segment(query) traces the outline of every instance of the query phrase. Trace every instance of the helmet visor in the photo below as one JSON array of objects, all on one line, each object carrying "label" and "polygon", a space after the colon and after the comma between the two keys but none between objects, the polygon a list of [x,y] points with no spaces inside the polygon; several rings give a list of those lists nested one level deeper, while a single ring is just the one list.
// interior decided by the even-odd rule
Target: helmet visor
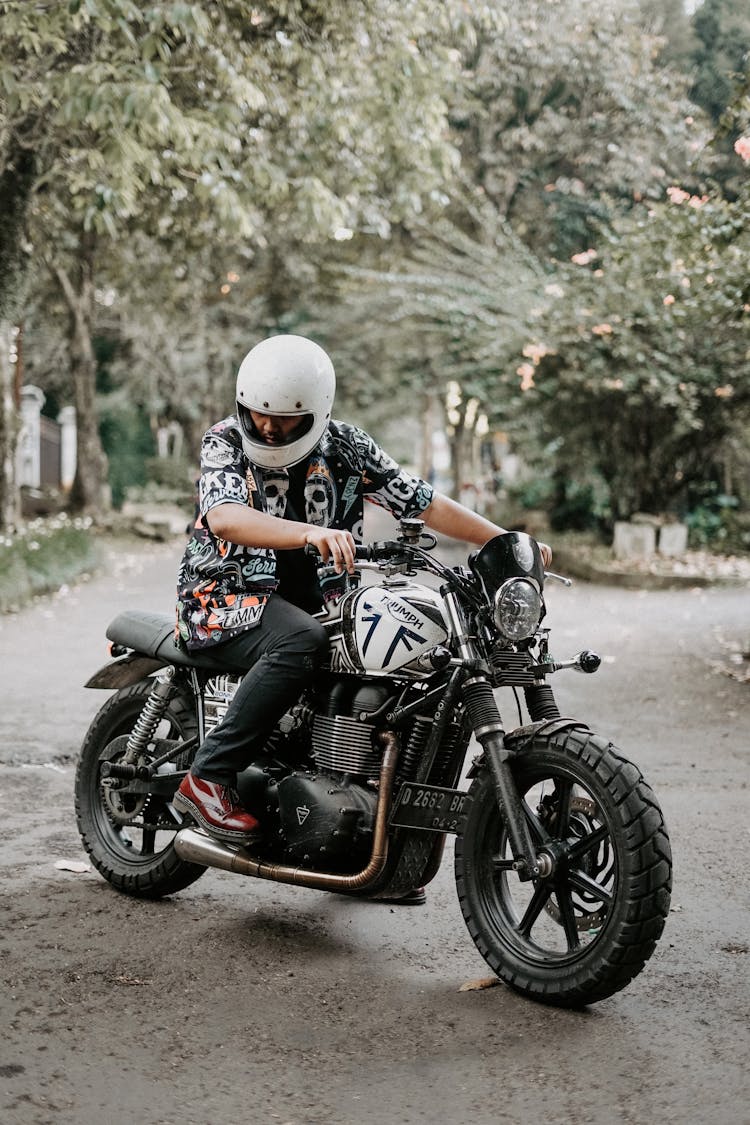
[{"label": "helmet visor", "polygon": [[267,413],[253,410],[238,402],[237,407],[238,417],[243,434],[249,442],[271,446],[285,446],[290,445],[309,433],[314,423],[314,414],[308,413],[291,415]]}]

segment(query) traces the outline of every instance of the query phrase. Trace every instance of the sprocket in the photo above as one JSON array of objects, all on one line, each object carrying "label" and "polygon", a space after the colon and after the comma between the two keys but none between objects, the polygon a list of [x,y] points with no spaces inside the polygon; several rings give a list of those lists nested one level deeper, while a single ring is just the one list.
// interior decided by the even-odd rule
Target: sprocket
[{"label": "sprocket", "polygon": [[[115,827],[120,827],[134,823],[137,817],[141,816],[149,804],[150,794],[131,794],[121,792],[118,787],[121,783],[115,778],[100,777],[99,787],[102,804],[108,818]],[[107,745],[100,756],[100,761],[116,762],[123,760],[128,742],[128,736],[124,735],[116,738]]]}]

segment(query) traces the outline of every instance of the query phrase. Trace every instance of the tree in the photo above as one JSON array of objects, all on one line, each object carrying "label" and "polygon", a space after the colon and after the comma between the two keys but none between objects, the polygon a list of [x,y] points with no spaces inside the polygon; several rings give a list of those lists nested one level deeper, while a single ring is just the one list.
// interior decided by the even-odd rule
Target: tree
[{"label": "tree", "polygon": [[[437,411],[444,420],[451,453],[452,489],[456,494],[465,480],[477,430],[499,419],[504,409],[498,387],[524,339],[531,310],[541,290],[543,270],[483,196],[454,203],[455,218],[433,219],[429,226],[414,224],[402,234],[389,266],[382,261],[373,269],[350,267],[329,307],[319,311],[323,330],[347,372],[358,373],[353,386],[341,388],[354,405],[368,405],[368,395],[389,403],[394,416],[409,402],[408,410],[422,418],[438,422]],[[481,229],[481,238],[466,229]]]},{"label": "tree", "polygon": [[686,75],[691,75],[697,42],[691,18],[684,0],[639,0],[644,26],[648,33],[654,36],[658,46],[657,60],[660,64],[673,67]]},{"label": "tree", "polygon": [[[294,238],[329,236],[338,229],[379,228],[413,211],[450,168],[453,151],[445,136],[443,92],[457,71],[450,41],[461,21],[461,5],[389,0],[325,3],[320,0],[277,0],[248,9],[240,0],[226,0],[210,5],[163,0],[139,5],[130,0],[74,0],[58,5],[4,0],[0,173],[20,150],[32,165],[15,210],[31,218],[35,246],[44,250],[71,311],[71,361],[78,385],[79,426],[85,442],[80,451],[79,499],[83,508],[97,507],[101,476],[90,351],[82,340],[91,335],[96,289],[109,282],[109,270],[124,243],[142,228],[183,259],[198,243],[229,242],[262,249],[273,242],[275,226]],[[22,273],[23,245],[17,233],[6,241],[5,257]],[[10,312],[0,303],[0,320]]]},{"label": "tree", "polygon": [[686,98],[688,78],[657,62],[662,41],[647,29],[638,0],[620,0],[606,5],[594,0],[558,4],[550,0],[528,0],[524,4],[505,5],[506,25],[502,34],[478,36],[476,48],[466,59],[467,81],[451,110],[467,179],[482,189],[498,211],[543,259],[566,257],[589,246],[590,234],[616,207],[628,207],[641,198],[658,198],[677,175],[682,176],[689,162],[690,143],[700,146],[705,135],[696,108]]},{"label": "tree", "polygon": [[683,511],[704,485],[714,481],[733,438],[750,419],[750,361],[747,348],[750,300],[746,263],[750,242],[750,194],[731,204],[718,197],[696,197],[672,187],[668,202],[638,209],[620,221],[595,252],[578,255],[559,276],[550,305],[539,322],[525,376],[525,407],[541,420],[541,444],[547,446],[549,467],[562,479],[585,481],[594,473],[606,483],[612,517],[627,518],[635,512]]},{"label": "tree", "polygon": [[693,16],[693,27],[697,42],[693,54],[695,74],[692,90],[692,98],[709,113],[715,124],[719,123],[727,107],[734,99],[738,82],[747,71],[750,48],[750,13],[743,0],[703,0]]},{"label": "tree", "polygon": [[741,192],[746,172],[732,146],[744,128],[736,107],[750,78],[750,13],[743,0],[705,0],[692,17],[697,42],[693,53],[694,77],[691,96],[710,116],[714,125],[712,175],[729,199]]}]

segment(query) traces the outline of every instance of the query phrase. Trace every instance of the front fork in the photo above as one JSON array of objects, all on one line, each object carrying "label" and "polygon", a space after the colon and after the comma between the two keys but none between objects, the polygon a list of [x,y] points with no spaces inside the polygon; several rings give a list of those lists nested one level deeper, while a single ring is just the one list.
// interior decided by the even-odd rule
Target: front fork
[{"label": "front fork", "polygon": [[511,752],[506,745],[505,736],[496,702],[489,682],[484,676],[476,676],[464,682],[465,697],[475,736],[481,745],[493,779],[498,804],[507,828],[514,861],[513,865],[521,880],[526,881],[540,877],[541,871],[522,803],[510,764]]},{"label": "front fork", "polygon": [[[485,674],[477,672],[465,681],[463,686],[467,709],[475,736],[481,745],[493,780],[499,808],[507,828],[514,862],[513,866],[522,882],[536,879],[542,874],[526,816],[510,764],[512,753],[506,745],[504,729],[490,681]],[[467,631],[460,604],[454,592],[444,587],[441,591],[447,608],[455,641],[462,657],[470,666],[477,668],[481,662]]]}]

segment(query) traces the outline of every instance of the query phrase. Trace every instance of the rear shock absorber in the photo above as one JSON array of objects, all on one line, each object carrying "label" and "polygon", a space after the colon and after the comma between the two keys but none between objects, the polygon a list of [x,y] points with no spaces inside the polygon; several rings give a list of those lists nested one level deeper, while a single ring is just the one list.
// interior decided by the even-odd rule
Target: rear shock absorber
[{"label": "rear shock absorber", "polygon": [[167,666],[159,671],[154,678],[154,686],[129,736],[124,758],[125,763],[134,764],[138,757],[144,753],[166,711],[168,705],[175,692],[174,676],[176,669],[172,666]]}]

